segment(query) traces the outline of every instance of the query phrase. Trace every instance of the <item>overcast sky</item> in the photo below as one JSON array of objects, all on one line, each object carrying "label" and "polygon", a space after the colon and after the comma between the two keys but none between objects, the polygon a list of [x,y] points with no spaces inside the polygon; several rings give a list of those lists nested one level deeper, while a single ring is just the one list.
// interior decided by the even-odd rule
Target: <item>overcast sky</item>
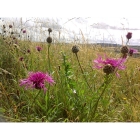
[{"label": "overcast sky", "polygon": [[99,21],[107,23],[113,25],[120,25],[120,21],[121,23],[123,19],[124,18],[128,19],[129,25],[130,27],[134,27],[139,28],[140,23],[139,6],[139,0],[48,0],[34,0],[36,1],[28,0],[5,0],[1,2],[1,9],[0,7],[1,16],[3,16],[10,17],[8,16],[17,17],[61,17],[65,18],[84,17],[92,17],[88,19],[90,20],[88,21],[95,22],[99,22]]},{"label": "overcast sky", "polygon": [[[93,34],[93,29],[91,30],[91,25],[95,26],[96,25],[101,25],[97,27],[101,28],[102,27],[106,25],[113,26],[117,28],[122,28],[122,27],[130,29],[132,28],[136,28],[140,29],[139,0],[85,0],[48,0],[39,0],[34,1],[24,0],[11,0],[13,1],[8,0],[4,0],[1,4],[1,15],[5,17],[23,17],[25,20],[30,18],[31,17],[38,17],[42,18],[45,17],[49,17],[55,19],[55,21],[63,27],[64,27],[70,30],[73,30],[78,33],[81,28],[84,33],[90,33],[90,29]],[[105,29],[107,30],[101,30],[97,33],[94,29],[94,35],[98,35],[101,34],[101,36],[105,35],[107,39],[108,37],[109,36],[114,36],[115,40],[122,37],[121,36],[122,34],[125,35],[127,31],[123,32],[117,32],[109,33],[109,30]],[[139,42],[139,36],[140,32],[139,30],[137,31],[133,31],[133,40]],[[80,17],[82,18],[77,18]]]}]

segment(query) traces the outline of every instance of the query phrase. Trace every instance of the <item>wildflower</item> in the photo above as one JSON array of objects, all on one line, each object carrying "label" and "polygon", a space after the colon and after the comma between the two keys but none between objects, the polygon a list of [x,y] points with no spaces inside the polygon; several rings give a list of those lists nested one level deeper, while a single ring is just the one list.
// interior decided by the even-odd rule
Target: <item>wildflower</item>
[{"label": "wildflower", "polygon": [[48,37],[47,40],[48,43],[52,43],[52,38],[50,37]]},{"label": "wildflower", "polygon": [[39,89],[43,89],[45,93],[46,89],[45,86],[45,82],[49,83],[51,85],[55,83],[51,76],[50,77],[47,73],[39,72],[29,72],[29,75],[27,79],[24,79],[20,80],[20,86],[25,86],[26,89],[31,88]]},{"label": "wildflower", "polygon": [[132,33],[130,32],[128,32],[126,36],[126,37],[128,40],[132,38]]},{"label": "wildflower", "polygon": [[77,53],[79,50],[78,45],[77,47],[76,45],[72,47],[72,51],[73,53]]},{"label": "wildflower", "polygon": [[138,50],[131,48],[129,50],[129,55],[132,56],[133,54],[138,52]]},{"label": "wildflower", "polygon": [[23,30],[23,33],[26,33],[26,30]]},{"label": "wildflower", "polygon": [[22,61],[25,59],[22,57],[20,57],[19,60]]},{"label": "wildflower", "polygon": [[37,46],[36,49],[40,52],[42,49],[40,46]]},{"label": "wildflower", "polygon": [[30,53],[31,52],[28,48],[27,52]]},{"label": "wildflower", "polygon": [[[126,59],[124,58],[115,59],[113,58],[107,58],[107,56],[105,60],[102,60],[104,59],[100,56],[95,60],[94,61],[94,68],[99,69],[103,68],[104,73],[108,74],[106,75],[113,73],[114,71],[119,69],[120,70],[124,70],[125,68],[124,63]],[[119,76],[118,72],[117,74],[116,72],[117,76]]]}]

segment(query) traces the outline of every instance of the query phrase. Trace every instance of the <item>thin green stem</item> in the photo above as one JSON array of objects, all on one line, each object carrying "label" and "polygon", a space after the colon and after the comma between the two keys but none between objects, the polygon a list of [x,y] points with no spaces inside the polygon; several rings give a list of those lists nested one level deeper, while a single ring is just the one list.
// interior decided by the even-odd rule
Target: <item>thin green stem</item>
[{"label": "thin green stem", "polygon": [[85,74],[84,76],[84,72],[80,63],[77,53],[75,53],[76,55],[77,60],[79,65],[84,78],[90,90],[92,91],[90,86],[87,80]]},{"label": "thin green stem", "polygon": [[100,100],[104,93],[106,89],[109,85],[110,81],[111,83],[112,77],[113,76],[107,75],[106,75],[104,83],[99,87],[98,91],[96,92],[101,91],[99,89],[103,88],[103,89],[97,101],[94,105],[93,107],[95,107],[93,113],[93,118],[94,118],[98,105]]},{"label": "thin green stem", "polygon": [[34,99],[31,106],[32,107],[35,102],[36,98],[37,98],[41,91],[40,89],[39,91],[34,98]]},{"label": "thin green stem", "polygon": [[48,69],[49,75],[51,73],[50,60],[50,48],[51,44],[49,42],[48,47]]}]

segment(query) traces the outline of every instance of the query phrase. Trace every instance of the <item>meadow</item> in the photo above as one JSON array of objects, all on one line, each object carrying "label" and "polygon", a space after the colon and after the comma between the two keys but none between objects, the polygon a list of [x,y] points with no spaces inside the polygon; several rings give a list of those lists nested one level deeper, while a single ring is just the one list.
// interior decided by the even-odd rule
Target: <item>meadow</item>
[{"label": "meadow", "polygon": [[[116,53],[115,48],[105,47],[98,45],[90,45],[87,43],[84,44],[59,42],[54,43],[52,35],[53,29],[48,28],[48,34],[46,34],[46,42],[35,42],[28,40],[22,40],[14,36],[14,32],[11,30],[15,27],[12,24],[2,25],[3,32],[0,37],[0,115],[4,120],[2,121],[15,122],[139,122],[140,120],[140,75],[140,57],[134,57],[135,53],[140,53],[135,50],[130,48],[132,47],[127,45],[133,34],[129,33],[126,36],[127,40],[126,44],[118,48],[118,52]],[[21,30],[19,34],[26,34],[26,30]],[[7,31],[9,35],[6,35]]]}]

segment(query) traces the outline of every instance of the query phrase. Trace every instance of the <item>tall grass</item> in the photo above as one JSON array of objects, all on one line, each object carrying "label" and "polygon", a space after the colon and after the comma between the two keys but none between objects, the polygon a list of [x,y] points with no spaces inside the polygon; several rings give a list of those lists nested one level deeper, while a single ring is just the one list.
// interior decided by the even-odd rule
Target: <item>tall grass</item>
[{"label": "tall grass", "polygon": [[[0,104],[0,110],[3,114],[6,121],[19,122],[129,122],[136,122],[140,121],[140,106],[139,102],[140,98],[139,94],[140,84],[139,76],[140,78],[140,63],[138,58],[129,57],[125,64],[127,68],[123,71],[119,71],[120,78],[116,78],[116,75],[112,74],[107,75],[101,70],[93,69],[93,60],[99,55],[105,55],[116,58],[121,57],[121,54],[116,53],[107,48],[97,47],[92,46],[77,44],[79,47],[79,51],[76,55],[72,51],[73,43],[69,44],[57,42],[49,44],[46,42],[42,43],[36,42],[32,42],[29,40],[22,40],[17,39],[18,44],[15,44],[13,39],[9,38],[9,36],[5,37],[1,36],[0,39]],[[45,95],[43,90],[33,89],[27,89],[19,86],[20,79],[25,79],[30,71],[35,72],[39,71],[47,72],[52,76],[55,82],[53,86],[46,85],[47,90]],[[35,46],[39,46],[42,48],[39,52]],[[13,43],[9,45],[8,41]],[[47,40],[48,35],[46,35]]]}]

